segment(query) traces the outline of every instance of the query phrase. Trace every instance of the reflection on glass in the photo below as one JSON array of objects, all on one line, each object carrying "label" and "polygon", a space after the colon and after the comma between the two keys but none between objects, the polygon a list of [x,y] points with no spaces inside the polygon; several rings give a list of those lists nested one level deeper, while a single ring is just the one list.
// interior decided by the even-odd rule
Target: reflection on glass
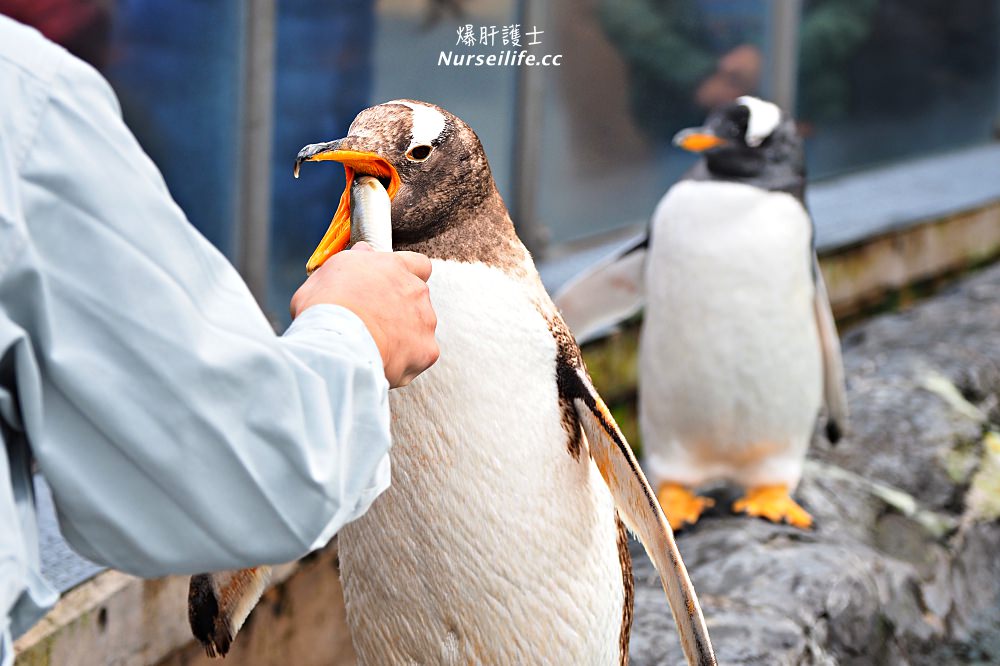
[{"label": "reflection on glass", "polygon": [[631,113],[652,138],[669,140],[679,128],[700,124],[709,110],[743,95],[757,92],[762,77],[765,10],[762,2],[735,0],[687,0],[668,2],[660,0],[600,0],[598,16],[602,29],[623,59],[628,72]]},{"label": "reflection on glass", "polygon": [[[401,98],[417,99],[438,104],[462,119],[476,131],[484,146],[501,194],[506,196],[509,182],[512,128],[511,120],[515,103],[515,67],[438,66],[440,52],[487,54],[502,52],[500,30],[503,25],[515,23],[516,0],[379,0],[378,5],[375,56],[375,77],[371,102],[376,103]],[[473,47],[457,44],[457,28],[471,25],[478,42]],[[497,27],[493,46],[478,44],[481,28]],[[459,6],[461,14],[454,13]]]},{"label": "reflection on glass", "polygon": [[800,34],[800,64],[798,114],[807,143],[810,172],[816,178],[929,153],[993,140],[1000,107],[1000,4],[997,0],[955,0],[944,4],[935,0],[818,0],[805,3]]},{"label": "reflection on glass", "polygon": [[[544,129],[541,133],[544,186],[539,189],[538,219],[549,227],[554,245],[648,220],[659,198],[693,161],[668,143],[677,130],[701,123],[710,107],[747,93],[767,96],[772,85],[775,13],[779,0],[555,0],[550,7],[551,35],[564,57],[563,66],[546,72]],[[797,116],[806,139],[810,174],[813,179],[903,159],[995,140],[1000,122],[1000,0],[802,0],[798,36]]]},{"label": "reflection on glass", "polygon": [[161,171],[171,193],[193,224],[214,244],[230,256],[233,250],[239,105],[241,11],[239,3],[192,0],[120,0],[114,3],[111,57],[106,73],[119,97],[125,120]]},{"label": "reflection on glass", "polygon": [[668,185],[693,163],[693,157],[671,147],[670,139],[681,128],[702,123],[708,108],[744,94],[759,92],[766,60],[767,3],[763,0],[590,0],[556,0],[550,13],[554,51],[564,53],[563,65],[546,72],[542,160],[545,180],[538,196],[538,219],[550,228],[551,242],[555,244],[646,221]]},{"label": "reflection on glass", "polygon": [[[776,35],[770,32],[778,0],[528,0],[541,16],[542,45],[528,50],[562,56],[560,66],[532,69],[542,88],[542,125],[533,145],[523,146],[527,159],[538,160],[533,219],[546,227],[553,245],[647,221],[658,199],[695,159],[669,145],[675,131],[701,122],[711,107],[747,93],[768,95]],[[303,170],[300,181],[291,179],[291,162],[301,145],[342,136],[359,109],[398,97],[436,102],[465,119],[480,134],[501,193],[511,201],[518,67],[441,65],[441,52],[490,55],[508,47],[478,43],[481,30],[518,24],[518,0],[283,0],[277,4],[269,310],[284,318],[288,299],[304,277],[304,263],[328,225],[343,186],[342,170],[331,164]],[[1000,0],[801,0],[796,113],[807,142],[810,174],[815,178],[992,140],[1000,129]],[[163,173],[171,192],[195,226],[228,255],[234,251],[242,41],[245,19],[243,3],[196,0],[54,0],[44,6],[30,0],[0,0],[0,10],[33,25],[102,69],[117,90],[127,122]],[[477,44],[462,43],[461,34],[469,26]]]},{"label": "reflection on glass", "polygon": [[43,35],[101,71],[105,68],[109,52],[111,21],[111,6],[102,0],[48,0],[44,2],[37,0],[0,0],[0,13],[39,30]]}]

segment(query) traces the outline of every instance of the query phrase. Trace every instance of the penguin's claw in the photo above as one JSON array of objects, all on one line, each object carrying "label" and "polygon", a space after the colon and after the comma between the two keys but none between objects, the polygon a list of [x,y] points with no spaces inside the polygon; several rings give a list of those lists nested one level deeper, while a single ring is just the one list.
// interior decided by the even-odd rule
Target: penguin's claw
[{"label": "penguin's claw", "polygon": [[715,502],[712,498],[698,496],[689,489],[682,485],[670,482],[660,484],[657,494],[657,498],[672,529],[676,531],[687,525],[694,525],[699,519],[704,510],[713,506]]},{"label": "penguin's claw", "polygon": [[757,487],[749,489],[745,497],[733,503],[733,511],[747,514],[751,516],[761,517],[776,523],[785,522],[796,527],[807,529],[811,528],[813,521],[812,517],[790,497],[787,486],[781,484]]}]

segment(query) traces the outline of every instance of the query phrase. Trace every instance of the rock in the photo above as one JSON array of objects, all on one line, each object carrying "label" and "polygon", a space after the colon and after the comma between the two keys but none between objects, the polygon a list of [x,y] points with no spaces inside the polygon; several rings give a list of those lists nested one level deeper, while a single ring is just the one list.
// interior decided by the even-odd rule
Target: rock
[{"label": "rock", "polygon": [[967,511],[973,520],[986,521],[996,521],[1000,516],[1000,435],[996,432],[992,431],[987,433],[983,440],[983,450],[979,465],[971,479],[970,488],[966,497]]},{"label": "rock", "polygon": [[[843,341],[852,419],[850,434],[836,447],[817,437],[797,496],[816,519],[816,528],[809,532],[729,514],[733,489],[716,490],[717,506],[694,527],[678,534],[678,543],[698,592],[721,664],[972,664],[1000,662],[1000,374],[1000,264],[984,270],[907,311],[880,316],[847,332]],[[630,653],[633,666],[684,663],[658,578],[640,546],[632,544],[637,597]]]}]

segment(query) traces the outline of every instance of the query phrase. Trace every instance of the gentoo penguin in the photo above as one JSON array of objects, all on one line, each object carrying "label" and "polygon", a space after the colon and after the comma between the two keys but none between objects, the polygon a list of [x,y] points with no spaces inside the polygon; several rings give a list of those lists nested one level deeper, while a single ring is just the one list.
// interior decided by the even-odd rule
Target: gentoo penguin
[{"label": "gentoo penguin", "polygon": [[[813,224],[804,202],[805,173],[803,147],[793,121],[774,104],[748,95],[713,111],[703,127],[678,132],[674,144],[704,156],[689,173],[666,193],[655,210],[647,238],[639,239],[563,289],[554,299],[577,336],[587,336],[646,301],[640,340],[639,412],[646,470],[657,485],[660,501],[673,528],[695,523],[712,500],[693,493],[697,487],[717,479],[738,483],[747,490],[733,510],[807,528],[813,519],[789,496],[799,482],[809,441],[824,397],[828,413],[827,436],[836,443],[848,419],[838,336],[813,245]],[[614,302],[615,310],[596,311],[592,302]]]},{"label": "gentoo penguin", "polygon": [[[350,184],[362,173],[379,178],[391,202],[392,248],[426,253],[434,264],[429,289],[438,320],[439,362],[409,385],[392,392],[392,485],[363,516],[340,531],[338,544],[348,620],[359,661],[364,664],[626,664],[634,590],[625,526],[639,537],[659,570],[689,663],[716,663],[701,611],[664,516],[623,436],[591,383],[576,344],[542,286],[530,256],[516,236],[478,137],[463,121],[435,105],[400,99],[361,111],[344,139],[305,147],[296,161],[337,160],[345,165],[348,184],[329,230],[307,266],[311,271],[348,243],[352,218]],[[190,614],[193,630],[211,652],[223,652],[263,588],[264,569],[193,577]]]}]

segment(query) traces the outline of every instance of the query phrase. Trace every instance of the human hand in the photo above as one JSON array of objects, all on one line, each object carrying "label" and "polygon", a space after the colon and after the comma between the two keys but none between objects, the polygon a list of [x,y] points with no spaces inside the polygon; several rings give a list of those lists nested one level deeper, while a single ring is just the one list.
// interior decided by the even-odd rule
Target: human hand
[{"label": "human hand", "polygon": [[362,319],[375,341],[382,356],[385,375],[392,388],[404,386],[435,362],[440,354],[435,340],[436,316],[431,305],[427,283],[432,270],[430,260],[424,255],[411,252],[374,252],[368,244],[360,242],[350,250],[337,253],[316,269],[296,292],[291,301],[291,312],[293,319],[314,304],[333,304],[346,307]]}]

